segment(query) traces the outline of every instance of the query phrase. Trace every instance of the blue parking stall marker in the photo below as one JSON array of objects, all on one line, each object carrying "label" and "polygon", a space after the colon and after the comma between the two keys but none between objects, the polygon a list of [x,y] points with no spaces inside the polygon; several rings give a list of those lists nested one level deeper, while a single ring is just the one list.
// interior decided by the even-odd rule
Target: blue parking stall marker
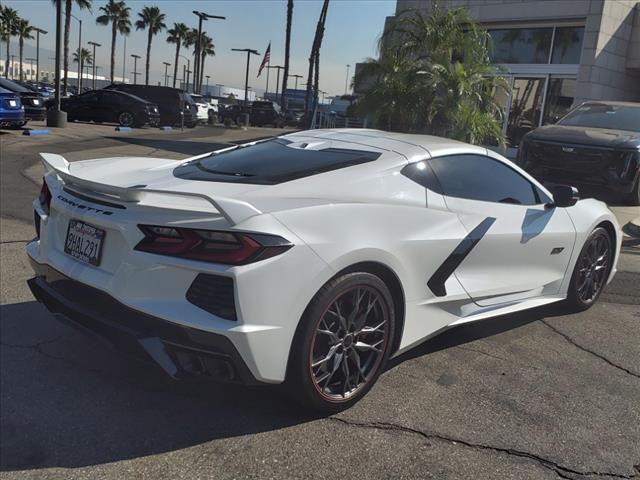
[{"label": "blue parking stall marker", "polygon": [[172,127],[170,126],[162,126],[161,125],[160,130],[165,131],[172,131]]},{"label": "blue parking stall marker", "polygon": [[47,135],[49,134],[49,130],[45,129],[26,129],[21,133],[24,135],[30,136],[41,135]]},{"label": "blue parking stall marker", "polygon": [[115,131],[122,132],[128,132],[132,130],[131,127],[127,127],[119,126],[115,128]]}]

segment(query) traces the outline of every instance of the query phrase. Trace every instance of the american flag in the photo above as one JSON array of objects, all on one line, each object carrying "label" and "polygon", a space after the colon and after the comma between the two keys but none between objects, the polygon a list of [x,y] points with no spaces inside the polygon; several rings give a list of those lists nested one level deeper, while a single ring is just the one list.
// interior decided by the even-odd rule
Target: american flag
[{"label": "american flag", "polygon": [[265,52],[264,57],[260,66],[257,77],[259,77],[260,76],[262,71],[265,67],[270,61],[270,44],[271,46],[270,42]]}]

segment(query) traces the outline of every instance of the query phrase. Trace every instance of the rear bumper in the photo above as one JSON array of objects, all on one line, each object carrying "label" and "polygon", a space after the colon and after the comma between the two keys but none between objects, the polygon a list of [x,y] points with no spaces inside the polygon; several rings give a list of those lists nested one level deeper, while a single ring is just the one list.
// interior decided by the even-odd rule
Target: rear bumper
[{"label": "rear bumper", "polygon": [[25,107],[25,119],[36,121],[43,121],[46,117],[46,109],[38,107]]},{"label": "rear bumper", "polygon": [[41,303],[58,319],[92,336],[99,338],[118,350],[143,360],[154,362],[173,378],[201,377],[216,380],[253,385],[261,383],[254,377],[231,341],[224,336],[179,325],[138,311],[122,304],[106,293],[69,278],[49,266],[30,260],[36,276],[27,282],[36,299]]},{"label": "rear bumper", "polygon": [[14,110],[16,111],[8,110],[3,110],[0,114],[0,124],[9,123],[13,124],[14,123],[22,123],[25,119],[24,110]]}]

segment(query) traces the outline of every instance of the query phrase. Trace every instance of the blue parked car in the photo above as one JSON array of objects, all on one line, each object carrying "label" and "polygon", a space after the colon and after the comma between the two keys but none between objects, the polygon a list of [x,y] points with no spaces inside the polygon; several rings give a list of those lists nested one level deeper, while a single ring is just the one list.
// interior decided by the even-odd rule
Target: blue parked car
[{"label": "blue parked car", "polygon": [[10,91],[0,87],[0,127],[15,126],[21,126],[25,121],[25,115],[24,108],[21,101],[20,96]]}]

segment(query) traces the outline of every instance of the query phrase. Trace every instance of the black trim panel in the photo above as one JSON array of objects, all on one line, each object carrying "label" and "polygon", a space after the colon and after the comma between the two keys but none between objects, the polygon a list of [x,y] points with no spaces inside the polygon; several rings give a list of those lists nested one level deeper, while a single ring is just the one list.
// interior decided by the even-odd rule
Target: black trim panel
[{"label": "black trim panel", "polygon": [[427,282],[428,287],[436,296],[441,297],[446,295],[445,283],[472,250],[483,237],[496,220],[494,217],[487,217],[479,224],[459,243],[451,254],[444,261]]},{"label": "black trim panel", "polygon": [[103,341],[121,351],[143,360],[152,360],[173,378],[201,377],[222,381],[255,385],[261,383],[254,377],[232,342],[223,335],[183,326],[136,310],[122,304],[105,292],[71,279],[47,265],[37,263],[30,258],[31,265],[37,275],[27,282],[36,299],[61,321]]}]

